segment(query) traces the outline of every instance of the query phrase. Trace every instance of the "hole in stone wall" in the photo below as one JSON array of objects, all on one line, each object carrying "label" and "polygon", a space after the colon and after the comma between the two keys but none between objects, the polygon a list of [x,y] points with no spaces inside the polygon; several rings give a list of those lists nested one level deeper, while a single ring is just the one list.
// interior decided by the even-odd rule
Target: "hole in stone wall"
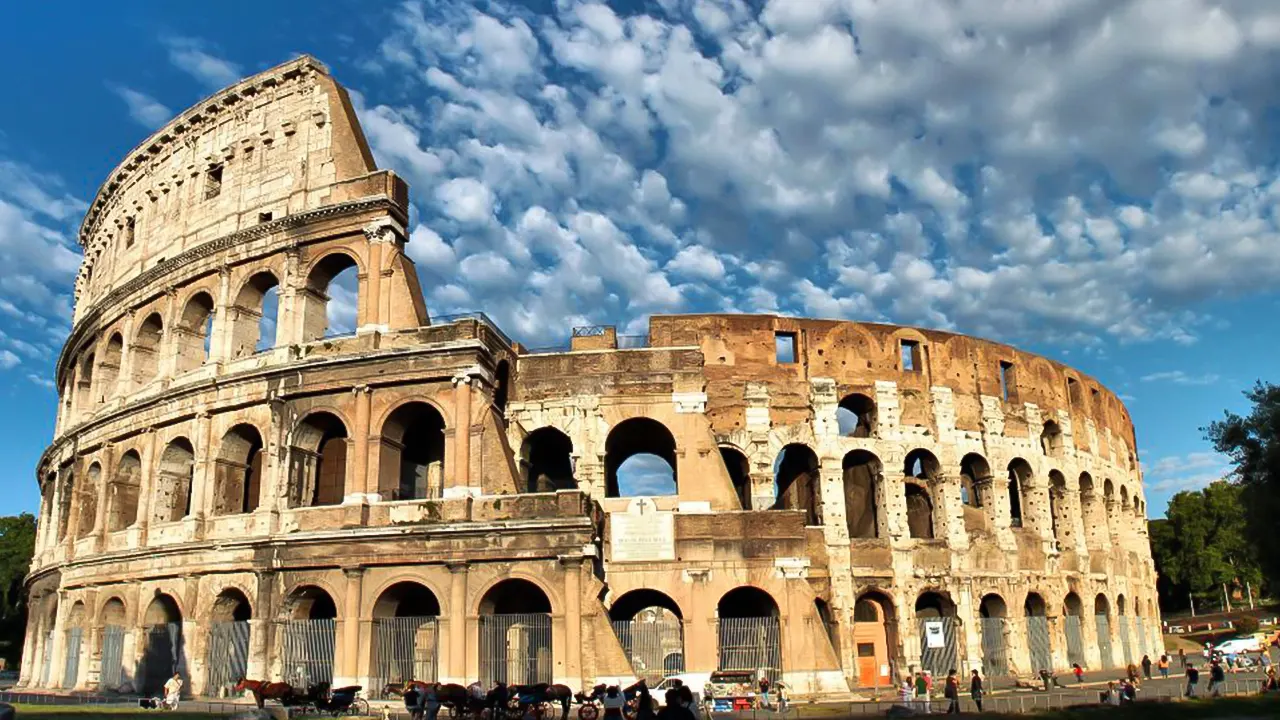
[{"label": "hole in stone wall", "polygon": [[544,427],[535,430],[526,437],[521,447],[521,470],[527,491],[534,493],[573,489],[576,487],[572,440],[565,434],[555,427]]},{"label": "hole in stone wall", "polygon": [[836,413],[839,433],[843,436],[863,438],[871,437],[874,433],[876,421],[876,409],[875,402],[868,396],[861,394],[850,394],[843,398],[838,405]]},{"label": "hole in stone wall", "polygon": [[846,454],[842,462],[847,527],[850,538],[873,538],[880,537],[880,521],[878,509],[877,492],[882,479],[882,464],[874,454],[864,450],[856,450]]},{"label": "hole in stone wall", "polygon": [[775,359],[778,364],[792,364],[797,362],[796,334],[789,332],[777,332],[775,335]]},{"label": "hole in stone wall", "polygon": [[611,430],[606,441],[606,496],[614,497],[677,495],[678,486],[675,438],[662,423],[652,419],[640,417],[623,421]]},{"label": "hole in stone wall", "polygon": [[775,501],[773,509],[784,510],[803,510],[806,514],[806,525],[818,525],[819,465],[817,457],[813,450],[801,444],[793,444],[785,446],[775,461],[774,469],[775,477]]}]

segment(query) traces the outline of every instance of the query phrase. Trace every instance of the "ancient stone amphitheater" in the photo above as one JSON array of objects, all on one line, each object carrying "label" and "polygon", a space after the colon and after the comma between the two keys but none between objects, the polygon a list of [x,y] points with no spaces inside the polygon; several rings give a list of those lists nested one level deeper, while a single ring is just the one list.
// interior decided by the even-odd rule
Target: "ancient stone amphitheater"
[{"label": "ancient stone amphitheater", "polygon": [[[432,318],[406,254],[407,187],[392,171],[377,169],[347,96],[316,59],[302,57],[231,86],[184,112],[129,153],[104,183],[83,221],[73,329],[56,368],[61,397],[55,436],[37,468],[42,500],[21,682],[26,688],[153,689],[177,669],[195,694],[222,695],[241,677],[363,685],[373,693],[398,680],[561,682],[577,688],[603,679],[733,670],[785,680],[796,693],[837,693],[883,685],[912,668],[1008,673],[1118,665],[1160,646],[1159,623],[1133,428],[1121,402],[1098,382],[1064,365],[995,342],[908,327],[758,315],[654,316],[645,337],[619,336],[612,327],[574,328],[565,347],[530,349],[512,340],[483,314]],[[355,322],[347,334],[329,324],[336,276],[355,275]]]}]

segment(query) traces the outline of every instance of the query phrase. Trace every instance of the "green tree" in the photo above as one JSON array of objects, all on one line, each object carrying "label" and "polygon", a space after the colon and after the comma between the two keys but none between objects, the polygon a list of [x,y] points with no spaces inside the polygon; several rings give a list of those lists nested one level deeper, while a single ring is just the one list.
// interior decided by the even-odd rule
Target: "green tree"
[{"label": "green tree", "polygon": [[1153,526],[1150,534],[1153,554],[1160,570],[1174,588],[1189,590],[1197,595],[1218,596],[1224,584],[1230,587],[1242,586],[1247,582],[1258,586],[1261,576],[1256,556],[1247,534],[1241,487],[1224,481],[1218,481],[1199,491],[1185,491],[1177,494],[1170,500],[1165,522]]},{"label": "green tree", "polygon": [[1246,522],[1246,537],[1272,588],[1280,587],[1280,534],[1276,531],[1280,523],[1280,386],[1260,381],[1244,394],[1252,404],[1251,412],[1245,417],[1226,410],[1223,419],[1210,424],[1204,431],[1216,450],[1228,456],[1234,465],[1233,478],[1241,488]]},{"label": "green tree", "polygon": [[34,516],[28,512],[17,516],[0,517],[0,657],[5,657],[11,667],[16,666],[21,654],[26,623],[26,606],[23,581],[30,567],[34,550],[36,524]]}]

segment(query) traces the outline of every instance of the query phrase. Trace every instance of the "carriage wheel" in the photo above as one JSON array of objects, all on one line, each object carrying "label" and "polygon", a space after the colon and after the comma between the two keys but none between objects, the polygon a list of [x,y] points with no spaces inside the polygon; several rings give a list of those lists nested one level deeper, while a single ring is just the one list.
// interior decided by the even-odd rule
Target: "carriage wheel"
[{"label": "carriage wheel", "polygon": [[585,703],[579,707],[578,716],[580,720],[598,720],[599,714],[599,709],[593,703]]},{"label": "carriage wheel", "polygon": [[358,698],[353,701],[348,710],[348,714],[356,716],[366,716],[370,714],[370,708],[368,702],[362,698]]}]

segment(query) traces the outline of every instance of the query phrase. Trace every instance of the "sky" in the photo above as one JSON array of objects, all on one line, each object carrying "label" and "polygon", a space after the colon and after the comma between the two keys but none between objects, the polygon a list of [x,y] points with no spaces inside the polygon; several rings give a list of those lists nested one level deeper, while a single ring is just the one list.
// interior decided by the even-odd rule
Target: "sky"
[{"label": "sky", "polygon": [[1136,425],[1151,516],[1161,516],[1171,493],[1202,486],[1228,471],[1199,430],[1226,410],[1247,411],[1242,392],[1259,379],[1278,382],[1280,135],[1280,4],[1272,0],[1051,0],[816,0],[740,3],[717,0],[655,0],[604,5],[586,2],[167,2],[129,3],[8,3],[0,13],[0,69],[7,95],[0,123],[0,454],[3,512],[36,509],[35,462],[51,437],[55,404],[51,369],[69,325],[78,225],[99,184],[127,152],[172,116],[229,83],[305,52],[318,57],[351,92],[376,159],[411,183],[411,254],[434,315],[483,309],[511,335],[531,346],[564,344],[572,325],[607,324],[641,335],[651,313],[764,312],[909,324],[975,334],[1053,357],[1096,377],[1125,400]]}]

